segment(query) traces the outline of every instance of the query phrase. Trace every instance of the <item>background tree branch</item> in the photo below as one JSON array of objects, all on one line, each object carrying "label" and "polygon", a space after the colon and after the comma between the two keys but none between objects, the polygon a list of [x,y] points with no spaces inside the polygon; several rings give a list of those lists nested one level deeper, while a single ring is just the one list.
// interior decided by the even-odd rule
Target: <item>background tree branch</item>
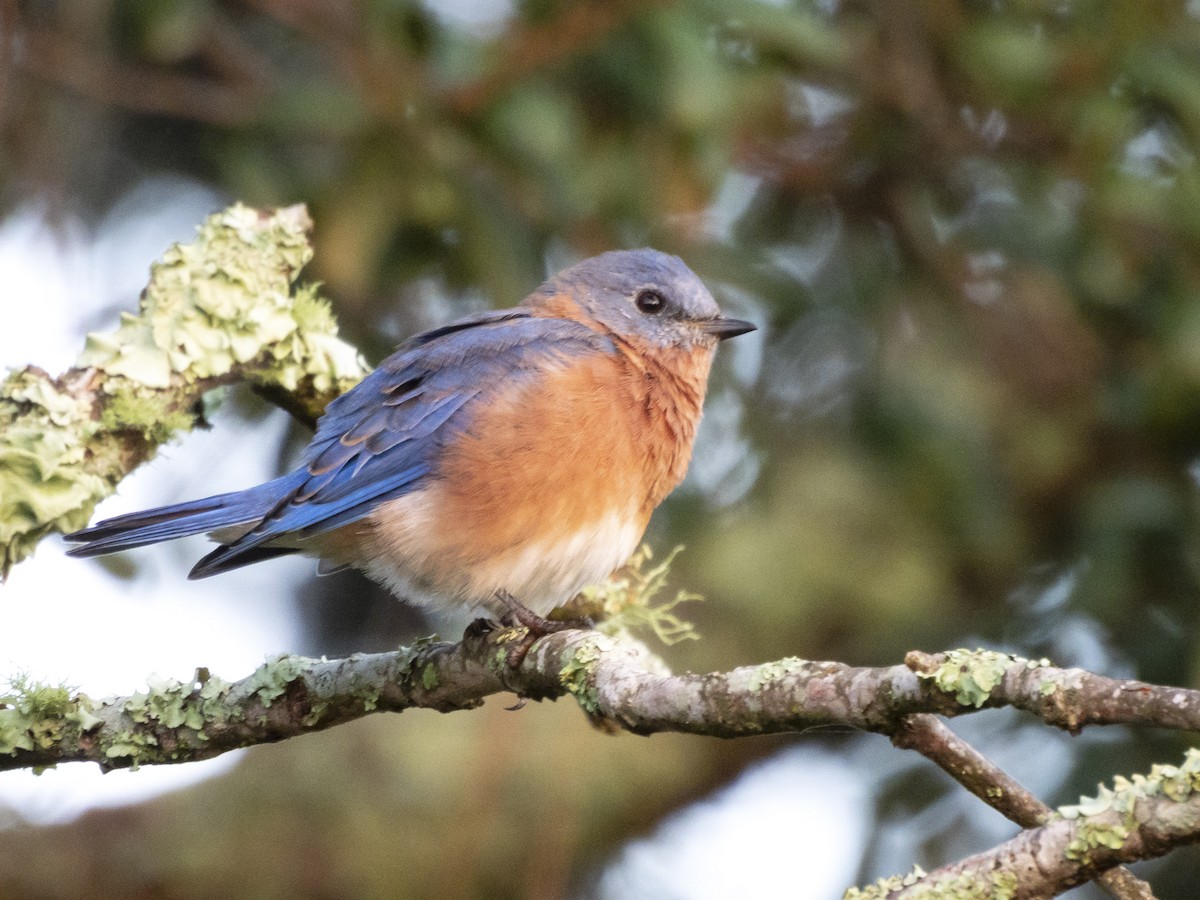
[{"label": "background tree branch", "polygon": [[[975,748],[955,734],[941,719],[929,714],[917,714],[903,718],[899,728],[889,736],[897,747],[914,750],[934,763],[979,799],[1024,828],[1037,828],[1054,818],[1054,811]],[[1153,893],[1149,885],[1123,866],[1100,873],[1096,880],[1109,895],[1120,900],[1152,900]]]}]

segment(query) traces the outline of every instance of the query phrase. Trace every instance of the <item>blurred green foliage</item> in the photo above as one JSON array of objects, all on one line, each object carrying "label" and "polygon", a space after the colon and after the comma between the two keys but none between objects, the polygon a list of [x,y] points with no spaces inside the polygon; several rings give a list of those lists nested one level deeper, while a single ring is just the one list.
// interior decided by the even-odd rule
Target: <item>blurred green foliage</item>
[{"label": "blurred green foliage", "polygon": [[[678,668],[726,667],[793,654],[866,663],[895,662],[906,649],[980,644],[1170,683],[1196,684],[1200,569],[1200,167],[1200,12],[1186,0],[885,0],[483,3],[472,18],[453,2],[286,0],[30,0],[0,5],[0,200],[10,208],[32,197],[98,215],[152,173],[187,174],[251,205],[309,202],[317,227],[313,276],[324,281],[347,334],[377,359],[401,336],[473,307],[512,304],[557,265],[613,246],[653,245],[685,257],[729,310],[764,327],[723,349],[691,482],[660,511],[649,535],[656,546],[690,545],[674,566],[676,582],[709,598],[696,612],[704,639],[668,650]],[[144,815],[165,831],[197,828],[218,846],[265,808],[300,817],[314,778],[346,785],[313,801],[330,821],[381,815],[377,829],[261,831],[280,856],[225,859],[230,871],[275,865],[298,848],[382,885],[345,881],[347,896],[424,894],[423,866],[441,871],[446,895],[552,896],[587,877],[619,843],[667,809],[702,794],[778,743],[602,740],[562,710],[530,709],[519,715],[374,723],[254,756],[219,789],[209,785],[135,813],[90,815],[134,836]],[[1102,778],[1178,757],[1178,737],[1124,733],[1116,742],[1081,743],[1058,802],[1068,802]],[[481,792],[462,812],[492,855],[466,862],[446,852],[462,820],[439,791],[467,766],[473,779],[524,780],[514,794],[527,807],[503,816]],[[535,849],[510,843],[512,823],[565,817],[547,853],[562,870],[544,887]],[[390,742],[419,729],[408,754],[365,773],[341,763],[373,735]],[[215,879],[196,849],[155,850],[179,861],[150,894],[189,895],[188,878]],[[39,836],[0,834],[0,859],[22,860],[31,840],[90,846],[91,829],[72,826]],[[313,637],[321,649],[353,649],[381,639],[346,624]],[[428,792],[429,812],[388,798],[398,779]],[[1176,859],[1163,883],[1182,898],[1196,863]],[[490,754],[497,730],[512,747],[536,746],[541,765],[515,769],[527,751]],[[328,897],[339,892],[320,879],[285,893]],[[455,733],[468,760],[432,752]],[[929,800],[928,785],[916,778],[903,808]],[[662,774],[633,789],[625,780],[645,765]],[[193,802],[230,812],[198,820]],[[371,865],[403,860],[390,881]],[[14,882],[15,863],[0,863],[0,886]],[[329,596],[302,604],[308,611],[341,603]]]}]

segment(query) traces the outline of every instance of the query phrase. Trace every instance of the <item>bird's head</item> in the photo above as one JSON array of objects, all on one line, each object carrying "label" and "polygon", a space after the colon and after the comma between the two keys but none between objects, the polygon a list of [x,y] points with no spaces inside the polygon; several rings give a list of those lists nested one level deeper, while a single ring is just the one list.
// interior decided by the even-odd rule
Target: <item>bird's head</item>
[{"label": "bird's head", "polygon": [[707,347],[714,350],[718,341],[754,330],[753,323],[723,317],[711,294],[697,276],[679,258],[649,248],[608,252],[585,260],[554,275],[524,302],[538,312],[576,319],[596,326],[631,343],[673,348]]}]

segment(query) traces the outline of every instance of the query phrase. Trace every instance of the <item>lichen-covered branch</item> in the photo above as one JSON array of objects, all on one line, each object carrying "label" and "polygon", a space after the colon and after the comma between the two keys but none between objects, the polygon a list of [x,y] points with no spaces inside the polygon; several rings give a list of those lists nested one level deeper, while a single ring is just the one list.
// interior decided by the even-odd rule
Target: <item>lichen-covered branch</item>
[{"label": "lichen-covered branch", "polygon": [[[1057,685],[1064,679],[1093,679],[1091,687],[1110,695],[1113,685],[1130,684],[1005,656],[1008,671],[982,700],[905,666],[872,668],[790,659],[710,674],[670,674],[638,642],[593,631],[568,631],[539,639],[519,669],[506,666],[508,646],[520,630],[496,629],[469,633],[460,644],[425,642],[393,652],[327,660],[281,656],[240,681],[228,683],[201,670],[194,680],[156,683],[144,694],[99,701],[61,689],[18,684],[0,703],[0,769],[50,765],[62,761],[93,760],[107,767],[192,760],[214,756],[231,749],[278,740],[321,729],[371,713],[421,707],[450,711],[478,706],[489,694],[507,691],[536,700],[572,695],[587,713],[613,727],[641,734],[670,731],[725,737],[798,731],[817,725],[840,724],[888,735],[903,729],[905,717],[925,711],[957,715],[1010,704],[1039,714],[1050,724],[1061,724],[1062,712],[1056,703],[1028,704],[1028,696],[1050,697],[1035,684],[1025,685],[1025,672],[1037,674],[1041,684]],[[1139,707],[1162,694],[1200,705],[1200,691],[1138,684]],[[942,656],[964,674],[1001,656],[988,651],[956,651]],[[1145,720],[1132,706],[1089,718],[1092,725]],[[1071,701],[1085,707],[1097,698],[1078,693]],[[1169,727],[1197,728],[1200,719],[1165,724]]]},{"label": "lichen-covered branch", "polygon": [[[674,731],[723,737],[802,730],[818,724],[843,724],[893,736],[898,743],[912,742],[912,715],[933,712],[955,715],[1011,704],[1064,727],[1148,720],[1145,711],[1170,706],[1177,712],[1159,724],[1182,729],[1199,727],[1200,692],[1111,679],[986,651],[909,656],[909,665],[873,668],[791,659],[719,673],[672,675],[639,642],[594,631],[567,631],[539,639],[518,669],[507,666],[508,649],[521,629],[472,628],[460,643],[426,641],[392,652],[325,661],[282,655],[237,682],[227,682],[203,669],[186,681],[158,680],[132,696],[98,700],[61,688],[18,682],[0,701],[0,769],[49,766],[68,761],[93,761],[107,768],[189,761],[320,730],[373,713],[423,707],[448,712],[476,707],[490,694],[507,691],[538,700],[572,695],[588,715],[610,729],[646,733]],[[1034,804],[1008,810],[1014,818],[1038,818],[1039,826],[994,850],[926,876],[891,881],[848,896],[885,896],[903,887],[914,896],[953,896],[952,890],[970,883],[996,889],[991,896],[1046,897],[1124,862],[1160,855],[1178,844],[1200,840],[1200,753],[1192,752],[1182,767],[1156,766],[1149,776],[1120,779],[1096,798],[1047,816]],[[960,749],[948,757],[947,770],[978,764]],[[1080,709],[1104,709],[1082,717]]]},{"label": "lichen-covered branch", "polygon": [[1005,844],[926,874],[918,871],[906,876],[883,880],[863,890],[853,889],[845,894],[847,900],[874,898],[1020,898],[1030,900],[1053,897],[1116,865],[1161,856],[1177,846],[1200,841],[1200,750],[1189,750],[1182,766],[1155,765],[1149,774],[1116,779],[1112,788],[1102,786],[1098,796],[1059,810],[1045,825],[1023,831]]},{"label": "lichen-covered branch", "polygon": [[[1055,818],[1054,811],[976,749],[953,732],[940,718],[927,714],[917,714],[903,718],[899,728],[890,736],[897,747],[914,750],[932,761],[972,794],[1023,828],[1035,828]],[[1101,873],[1095,880],[1115,900],[1154,900],[1150,886],[1123,866]]]},{"label": "lichen-covered branch", "polygon": [[[1090,724],[1127,724],[1200,731],[1200,691],[1154,685],[1139,681],[1114,679],[1076,668],[1056,668],[1046,660],[1030,660],[989,650],[955,650],[945,654],[908,653],[905,663],[920,678],[930,680],[963,706],[988,707],[1011,706],[1033,714],[1049,724],[1074,733]],[[944,709],[943,714],[955,714]]]},{"label": "lichen-covered branch", "polygon": [[264,213],[237,205],[206,220],[193,243],[172,246],[154,266],[137,315],[127,313],[113,332],[91,334],[75,366],[58,378],[32,366],[12,372],[0,383],[0,580],[48,534],[83,528],[97,502],[171,437],[204,421],[205,401],[215,387],[246,381],[302,419],[313,422],[327,403],[366,375],[367,367],[355,349],[339,339],[331,311],[311,287],[296,287],[295,281],[312,254],[308,238],[311,223],[303,205]]}]

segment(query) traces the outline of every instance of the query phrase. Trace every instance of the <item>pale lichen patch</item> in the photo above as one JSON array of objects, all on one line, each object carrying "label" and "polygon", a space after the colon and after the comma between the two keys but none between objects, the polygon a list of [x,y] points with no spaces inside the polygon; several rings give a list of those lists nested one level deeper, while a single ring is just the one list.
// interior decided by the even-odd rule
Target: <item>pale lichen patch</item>
[{"label": "pale lichen patch", "polygon": [[83,734],[91,731],[101,724],[101,719],[95,715],[96,704],[86,695],[74,692],[64,685],[47,685],[19,676],[12,679],[7,688],[0,696],[0,755],[13,755],[20,751],[46,750],[69,738],[77,739]]},{"label": "pale lichen patch", "polygon": [[882,900],[896,892],[907,889],[906,896],[944,900],[1013,900],[1017,895],[1019,880],[1014,872],[996,871],[985,874],[967,873],[932,880],[920,867],[915,867],[914,871],[904,876],[894,876],[879,880],[874,884],[862,889],[852,888],[845,892],[842,900]]},{"label": "pale lichen patch", "polygon": [[788,657],[779,660],[764,663],[755,668],[749,679],[747,686],[750,691],[758,692],[764,687],[780,680],[789,675],[798,674],[803,671],[807,664],[805,660],[795,657]]},{"label": "pale lichen patch", "polygon": [[559,672],[559,681],[576,699],[586,713],[595,714],[599,712],[599,696],[595,682],[596,666],[606,652],[611,652],[615,646],[611,639],[603,635],[594,635],[583,640],[574,647],[570,656]]},{"label": "pale lichen patch", "polygon": [[256,669],[250,677],[249,685],[266,707],[270,707],[274,701],[285,694],[288,685],[305,673],[310,668],[313,661],[306,658],[285,654],[272,658]]},{"label": "pale lichen patch", "polygon": [[904,875],[897,875],[881,878],[872,884],[862,888],[852,887],[844,891],[843,900],[882,900],[890,894],[916,884],[928,874],[919,866],[914,866],[912,871]]},{"label": "pale lichen patch", "polygon": [[[1184,802],[1200,789],[1200,750],[1190,747],[1181,766],[1155,764],[1148,775],[1137,773],[1130,777],[1116,776],[1111,787],[1101,784],[1095,797],[1084,797],[1076,804],[1060,807],[1057,813],[1064,819],[1079,821],[1076,835],[1067,847],[1066,856],[1070,859],[1088,862],[1091,852],[1101,847],[1119,849],[1137,828],[1136,807],[1138,802],[1161,796],[1176,802]],[[1120,816],[1114,821],[1112,817],[1100,818],[1115,812]]]},{"label": "pale lichen patch", "polygon": [[133,694],[124,704],[123,711],[137,724],[155,724],[172,729],[184,726],[196,730],[204,726],[204,717],[197,703],[198,695],[192,685],[186,685],[178,680],[152,675],[148,680],[148,691]]},{"label": "pale lichen patch", "polygon": [[88,405],[60,389],[42,373],[27,369],[10,373],[0,384],[0,578],[6,577],[12,566],[32,553],[38,542],[51,531],[70,532],[85,525],[97,498],[109,492],[106,480],[84,469],[87,443],[96,430]]},{"label": "pale lichen patch", "polygon": [[1000,684],[1008,669],[1015,664],[1024,664],[1030,668],[1038,668],[1040,661],[1030,666],[1030,661],[1008,654],[982,649],[973,650],[957,649],[946,653],[941,663],[931,671],[920,671],[916,673],[919,678],[930,680],[942,691],[953,695],[958,704],[979,708],[987,702],[993,689]]},{"label": "pale lichen patch", "polygon": [[312,377],[316,391],[348,388],[365,374],[366,368],[356,350],[338,339],[336,326],[328,307],[310,286],[293,292],[293,282],[313,254],[307,238],[311,223],[302,205],[265,213],[237,204],[202,223],[195,242],[173,245],[151,269],[151,279],[142,297],[138,315],[123,313],[119,327],[111,333],[90,333],[77,365],[96,368],[119,378],[106,381],[105,392],[168,388],[175,378],[188,382],[225,375],[237,365],[262,362],[262,380],[293,390],[303,377]]}]

